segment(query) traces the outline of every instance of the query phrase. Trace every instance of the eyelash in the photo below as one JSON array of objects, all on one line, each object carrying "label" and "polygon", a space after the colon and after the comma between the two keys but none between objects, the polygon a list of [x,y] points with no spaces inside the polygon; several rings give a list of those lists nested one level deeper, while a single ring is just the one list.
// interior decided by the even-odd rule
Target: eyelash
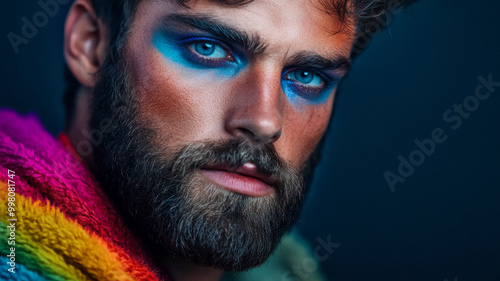
[{"label": "eyelash", "polygon": [[[225,44],[217,40],[211,38],[201,37],[197,37],[193,38],[189,38],[185,39],[179,41],[181,51],[186,58],[192,62],[206,67],[216,67],[227,66],[234,63],[238,62],[237,57],[234,52]],[[210,43],[222,48],[228,55],[228,57],[216,59],[207,57],[197,53],[197,52],[190,46],[197,43]]]}]

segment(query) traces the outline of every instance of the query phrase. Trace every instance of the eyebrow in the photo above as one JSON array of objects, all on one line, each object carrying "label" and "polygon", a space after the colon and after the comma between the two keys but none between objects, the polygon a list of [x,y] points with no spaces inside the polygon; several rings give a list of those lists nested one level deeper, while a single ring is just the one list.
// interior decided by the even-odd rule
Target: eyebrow
[{"label": "eyebrow", "polygon": [[289,60],[287,64],[289,65],[315,69],[338,70],[347,72],[351,66],[351,59],[347,57],[335,55],[331,57],[325,57],[315,53],[307,51],[303,51],[295,55]]},{"label": "eyebrow", "polygon": [[[175,13],[165,16],[162,20],[163,28],[193,28],[207,32],[230,44],[239,46],[252,56],[256,56],[263,53],[268,47],[258,35],[251,35],[246,32],[227,25],[209,15],[199,14],[192,14],[188,15],[184,14]],[[347,72],[350,68],[351,64],[351,59],[347,57],[335,55],[326,57],[310,51],[302,51],[289,58],[286,64],[305,68],[332,70],[338,70]]]},{"label": "eyebrow", "polygon": [[179,27],[186,26],[204,31],[212,34],[228,43],[242,47],[246,52],[252,55],[258,55],[262,53],[266,50],[267,46],[258,35],[250,35],[245,32],[229,26],[207,15],[196,15],[174,14],[170,14],[163,19],[163,23],[165,27]]}]

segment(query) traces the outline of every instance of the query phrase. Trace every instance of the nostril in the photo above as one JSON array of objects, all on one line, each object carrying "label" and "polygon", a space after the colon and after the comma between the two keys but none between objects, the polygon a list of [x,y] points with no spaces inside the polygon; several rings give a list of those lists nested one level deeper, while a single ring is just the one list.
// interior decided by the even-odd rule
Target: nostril
[{"label": "nostril", "polygon": [[256,141],[255,142],[259,141],[259,139],[257,135],[250,130],[246,128],[239,128],[238,131],[242,136],[243,137],[252,141]]},{"label": "nostril", "polygon": [[278,140],[281,136],[281,131],[278,132],[271,137],[269,142],[272,143]]},{"label": "nostril", "polygon": [[260,143],[272,143],[276,141],[280,138],[281,134],[281,131],[275,132],[273,133],[269,132],[267,133],[259,131],[258,130],[254,131],[250,129],[244,128],[238,128],[238,133],[239,137],[242,137],[253,142]]}]

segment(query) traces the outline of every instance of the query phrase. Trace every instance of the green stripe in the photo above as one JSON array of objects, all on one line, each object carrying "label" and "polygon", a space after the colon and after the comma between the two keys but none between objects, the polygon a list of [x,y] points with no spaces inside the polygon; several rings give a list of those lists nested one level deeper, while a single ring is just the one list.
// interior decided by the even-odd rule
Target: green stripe
[{"label": "green stripe", "polygon": [[[70,280],[74,279],[74,276],[69,275],[69,273],[60,267],[50,266],[55,263],[57,259],[63,259],[63,257],[57,257],[57,254],[51,249],[47,248],[42,245],[34,245],[30,244],[31,241],[26,240],[22,233],[16,229],[15,234],[15,245],[8,245],[8,239],[10,232],[3,220],[0,223],[0,237],[2,237],[0,244],[0,254],[3,256],[10,254],[10,248],[15,247],[16,264],[22,264],[28,269],[37,273],[47,280],[59,281]],[[52,261],[49,259],[55,259]]]}]

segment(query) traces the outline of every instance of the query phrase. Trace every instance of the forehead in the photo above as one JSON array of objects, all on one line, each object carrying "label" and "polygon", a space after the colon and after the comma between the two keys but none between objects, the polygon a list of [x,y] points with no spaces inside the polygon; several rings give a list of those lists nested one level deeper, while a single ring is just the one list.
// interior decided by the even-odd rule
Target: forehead
[{"label": "forehead", "polygon": [[181,6],[177,0],[154,0],[152,1],[142,1],[138,8],[134,21],[142,31],[148,30],[152,31],[165,23],[161,20],[171,14],[191,15],[209,17],[223,24],[244,32],[250,36],[259,38],[266,47],[266,54],[270,56],[285,56],[293,52],[308,51],[329,56],[333,54],[348,57],[354,40],[353,27],[346,23],[341,23],[335,13],[330,13],[322,0],[256,0],[240,5],[231,5],[223,4],[213,0],[192,0]]}]

